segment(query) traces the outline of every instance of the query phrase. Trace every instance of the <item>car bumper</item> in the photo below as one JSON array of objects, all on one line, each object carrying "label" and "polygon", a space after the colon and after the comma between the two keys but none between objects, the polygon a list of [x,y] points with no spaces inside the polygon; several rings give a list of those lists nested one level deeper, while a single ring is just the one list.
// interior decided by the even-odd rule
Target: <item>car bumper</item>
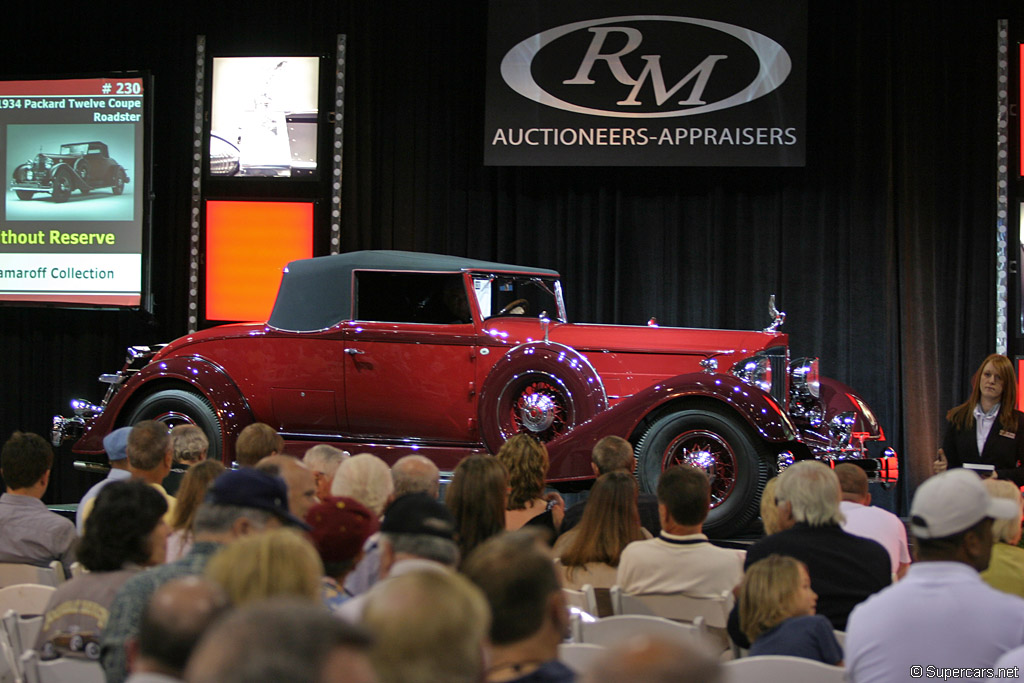
[{"label": "car bumper", "polygon": [[50,436],[53,447],[58,447],[68,439],[76,439],[82,435],[88,422],[93,420],[103,412],[103,408],[82,399],[73,399],[71,403],[74,417],[54,416],[52,419]]},{"label": "car bumper", "polygon": [[38,183],[17,182],[11,184],[11,190],[23,190],[44,193],[52,193],[53,188],[51,184],[47,183],[46,184]]}]

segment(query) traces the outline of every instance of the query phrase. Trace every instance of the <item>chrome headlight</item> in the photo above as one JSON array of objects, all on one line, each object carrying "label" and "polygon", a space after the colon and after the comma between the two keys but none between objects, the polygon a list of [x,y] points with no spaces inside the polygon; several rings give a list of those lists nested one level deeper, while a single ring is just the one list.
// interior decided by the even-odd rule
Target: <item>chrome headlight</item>
[{"label": "chrome headlight", "polygon": [[734,376],[747,383],[757,387],[769,394],[772,388],[772,373],[771,360],[764,356],[754,356],[738,362],[732,367],[731,372]]},{"label": "chrome headlight", "polygon": [[820,398],[819,362],[818,358],[801,358],[791,361],[790,366],[790,374],[793,390],[800,394],[816,398]]}]

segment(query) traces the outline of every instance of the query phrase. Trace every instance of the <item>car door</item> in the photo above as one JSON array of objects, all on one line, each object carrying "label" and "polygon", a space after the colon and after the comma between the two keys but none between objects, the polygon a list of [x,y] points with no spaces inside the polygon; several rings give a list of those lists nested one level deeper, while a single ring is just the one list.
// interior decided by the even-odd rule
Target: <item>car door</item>
[{"label": "car door", "polygon": [[433,444],[473,442],[477,440],[474,368],[478,337],[466,294],[464,276],[460,273],[355,271],[354,320],[344,325],[345,389],[349,432],[356,438],[410,440]]}]

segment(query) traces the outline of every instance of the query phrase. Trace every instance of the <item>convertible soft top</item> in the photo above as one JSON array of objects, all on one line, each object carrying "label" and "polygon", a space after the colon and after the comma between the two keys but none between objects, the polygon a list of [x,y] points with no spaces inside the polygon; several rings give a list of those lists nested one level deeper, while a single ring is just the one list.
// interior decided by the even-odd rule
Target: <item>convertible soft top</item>
[{"label": "convertible soft top", "polygon": [[452,272],[475,271],[501,273],[520,273],[543,276],[558,277],[557,271],[546,269],[519,266],[445,255],[391,250],[354,251],[353,252],[293,261],[286,266],[275,304],[267,325],[287,331],[313,331],[325,329],[351,317],[353,270],[363,270],[438,272]]}]

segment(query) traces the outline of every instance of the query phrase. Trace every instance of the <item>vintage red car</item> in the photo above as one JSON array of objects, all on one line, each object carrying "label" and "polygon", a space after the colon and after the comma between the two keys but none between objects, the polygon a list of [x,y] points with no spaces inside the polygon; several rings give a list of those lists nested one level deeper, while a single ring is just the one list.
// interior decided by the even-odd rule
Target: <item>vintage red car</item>
[{"label": "vintage red car", "polygon": [[591,479],[590,450],[599,438],[615,433],[635,444],[641,487],[652,491],[662,469],[680,461],[706,469],[712,480],[713,508],[705,528],[715,536],[734,534],[755,518],[763,482],[793,460],[812,457],[860,462],[872,476],[890,481],[896,478],[896,458],[891,450],[868,457],[867,443],[884,439],[882,430],[866,403],[848,386],[818,375],[817,359],[790,360],[787,335],[778,331],[784,315],[773,310],[774,323],[761,332],[569,323],[556,271],[429,254],[394,251],[363,251],[296,261],[287,266],[268,322],[224,325],[190,334],[158,348],[131,347],[123,370],[100,378],[110,386],[100,405],[74,400],[75,417],[54,417],[53,442],[81,434],[73,452],[102,461],[102,437],[115,427],[145,419],[197,424],[210,435],[211,455],[231,464],[234,440],[241,429],[256,420],[270,424],[284,436],[289,451],[298,454],[315,443],[332,443],[353,452],[369,451],[391,461],[412,451],[429,456],[445,471],[469,453],[495,452],[508,436],[524,431],[547,443],[552,483]]}]

